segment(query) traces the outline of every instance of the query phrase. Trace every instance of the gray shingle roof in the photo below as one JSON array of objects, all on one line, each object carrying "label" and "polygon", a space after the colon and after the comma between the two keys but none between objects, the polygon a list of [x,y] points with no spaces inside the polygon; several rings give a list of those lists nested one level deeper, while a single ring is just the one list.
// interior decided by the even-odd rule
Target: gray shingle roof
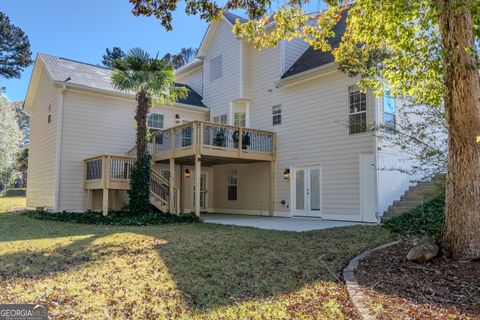
[{"label": "gray shingle roof", "polygon": [[[315,50],[311,45],[290,68],[283,74],[281,78],[284,79],[291,76],[328,64],[335,61],[334,57],[330,51],[324,52],[320,50]],[[329,43],[333,49],[338,47],[344,34],[346,30],[346,23],[348,12],[348,10],[343,13],[341,20],[336,24],[333,30],[335,32],[335,36],[333,38],[329,39]]]},{"label": "gray shingle roof", "polygon": [[230,21],[230,23],[234,24],[236,23],[236,19],[239,19],[240,22],[243,23],[247,22],[249,20],[245,18],[234,14],[230,12],[227,11],[222,14]]},{"label": "gray shingle roof", "polygon": [[[39,54],[48,72],[54,81],[63,82],[68,79],[67,83],[105,91],[118,93],[122,92],[114,87],[110,78],[112,71],[111,69],[100,66],[72,60],[45,54]],[[178,86],[185,86],[189,91],[188,97],[177,102],[200,107],[205,107],[205,105],[201,102],[202,98],[200,95],[187,85],[181,84],[175,84]]]}]

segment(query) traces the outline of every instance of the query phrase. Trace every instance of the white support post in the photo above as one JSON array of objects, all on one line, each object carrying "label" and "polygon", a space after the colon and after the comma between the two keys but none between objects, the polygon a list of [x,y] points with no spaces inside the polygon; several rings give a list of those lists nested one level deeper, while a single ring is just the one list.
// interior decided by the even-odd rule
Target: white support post
[{"label": "white support post", "polygon": [[108,200],[109,193],[109,189],[104,188],[103,191],[103,197],[102,211],[104,216],[107,216],[108,214],[108,208],[109,198]]},{"label": "white support post", "polygon": [[175,160],[174,158],[170,158],[169,169],[169,212],[174,215],[173,209],[175,206],[174,192],[176,191],[174,190],[175,184]]},{"label": "white support post", "polygon": [[201,169],[201,158],[199,154],[196,154],[195,157],[195,208],[195,214],[196,216],[200,216],[200,189]]},{"label": "white support post", "polygon": [[88,189],[87,192],[87,210],[92,210],[93,208],[93,191],[90,189]]}]

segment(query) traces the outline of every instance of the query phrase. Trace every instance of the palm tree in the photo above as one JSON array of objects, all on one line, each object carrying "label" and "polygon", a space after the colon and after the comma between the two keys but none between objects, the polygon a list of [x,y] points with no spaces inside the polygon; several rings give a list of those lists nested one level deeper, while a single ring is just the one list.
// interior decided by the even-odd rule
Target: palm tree
[{"label": "palm tree", "polygon": [[136,152],[137,156],[135,165],[131,175],[130,189],[129,193],[130,209],[133,212],[137,212],[148,211],[150,206],[149,199],[150,159],[146,152],[147,148],[147,116],[150,108],[153,102],[164,105],[171,104],[177,100],[185,97],[187,93],[186,88],[175,86],[175,74],[173,68],[164,62],[156,58],[151,58],[148,53],[139,48],[134,48],[121,59],[117,59],[112,62],[113,69],[111,77],[114,87],[125,92],[136,94],[137,107],[135,116],[136,124]]},{"label": "palm tree", "polygon": [[137,161],[141,160],[146,154],[147,138],[147,114],[153,102],[164,105],[170,104],[186,96],[187,90],[183,87],[175,86],[175,74],[173,68],[159,59],[151,58],[148,53],[139,48],[134,48],[122,59],[113,60],[113,70],[111,78],[114,86],[118,89],[127,92],[134,92],[136,95],[137,106],[135,118],[137,125],[136,141],[137,155]]}]

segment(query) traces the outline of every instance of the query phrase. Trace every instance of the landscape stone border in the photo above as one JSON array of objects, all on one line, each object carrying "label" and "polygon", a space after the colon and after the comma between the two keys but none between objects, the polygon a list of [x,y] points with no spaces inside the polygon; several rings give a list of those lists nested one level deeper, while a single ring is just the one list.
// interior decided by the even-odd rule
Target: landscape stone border
[{"label": "landscape stone border", "polygon": [[385,244],[370,250],[366,251],[352,259],[348,265],[343,271],[343,277],[351,300],[358,312],[362,319],[367,320],[373,320],[375,319],[369,312],[368,308],[363,301],[365,297],[363,291],[364,287],[360,285],[355,277],[354,272],[358,267],[360,262],[367,257],[372,253],[376,251],[384,249],[397,244],[401,242],[401,240]]}]

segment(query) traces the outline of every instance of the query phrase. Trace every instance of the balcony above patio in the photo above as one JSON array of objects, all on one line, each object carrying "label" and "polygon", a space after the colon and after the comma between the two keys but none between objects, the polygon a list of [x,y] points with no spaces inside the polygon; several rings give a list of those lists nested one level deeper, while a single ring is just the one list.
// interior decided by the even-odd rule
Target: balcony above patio
[{"label": "balcony above patio", "polygon": [[188,123],[181,125],[155,133],[152,137],[150,151],[153,161],[160,163],[168,163],[171,159],[175,159],[175,163],[187,165],[195,163],[195,157],[201,157],[202,165],[208,166],[220,164],[233,163],[266,162],[270,162],[275,161],[275,143],[276,137],[275,132],[225,125],[202,121],[193,121]]}]

